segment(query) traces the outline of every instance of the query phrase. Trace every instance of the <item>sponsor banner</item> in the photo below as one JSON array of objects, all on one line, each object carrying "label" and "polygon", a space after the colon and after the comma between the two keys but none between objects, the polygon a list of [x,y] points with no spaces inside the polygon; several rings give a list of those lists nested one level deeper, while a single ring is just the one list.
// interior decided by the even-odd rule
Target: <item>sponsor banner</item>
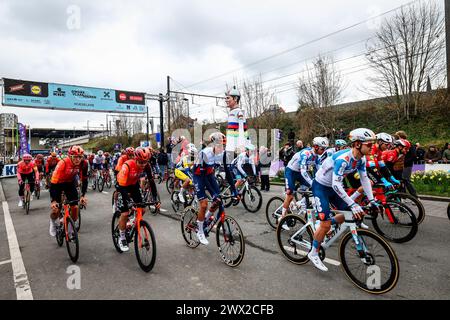
[{"label": "sponsor banner", "polygon": [[145,93],[141,93],[118,90],[86,87],[51,83],[47,83],[17,80],[4,78],[4,89],[3,104],[11,106],[67,110],[106,112],[129,113],[146,113],[145,98]]},{"label": "sponsor banner", "polygon": [[414,164],[413,167],[412,172],[421,171],[426,171],[424,172],[432,171],[436,171],[438,170],[443,171],[450,172],[450,164],[441,164],[435,163],[437,164]]},{"label": "sponsor banner", "polygon": [[20,147],[20,156],[21,156],[26,153],[29,153],[29,146],[27,138],[26,129],[25,125],[24,125],[21,123],[17,124],[19,125]]},{"label": "sponsor banner", "polygon": [[17,164],[11,164],[9,165],[5,165],[1,173],[1,177],[13,177],[17,175]]}]

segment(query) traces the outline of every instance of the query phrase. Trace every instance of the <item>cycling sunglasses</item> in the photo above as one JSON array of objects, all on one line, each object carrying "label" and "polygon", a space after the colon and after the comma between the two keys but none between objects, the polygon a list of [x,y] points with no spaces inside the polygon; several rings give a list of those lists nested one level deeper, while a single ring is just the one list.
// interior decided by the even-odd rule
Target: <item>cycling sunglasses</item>
[{"label": "cycling sunglasses", "polygon": [[363,143],[364,146],[365,144],[368,148],[372,148],[372,147],[374,143],[372,142],[366,142],[368,143]]},{"label": "cycling sunglasses", "polygon": [[85,156],[75,155],[70,157],[73,157],[71,158],[78,159],[83,159],[84,157]]},{"label": "cycling sunglasses", "polygon": [[136,164],[143,165],[147,164],[147,161],[143,161],[137,160],[136,162],[138,163]]}]

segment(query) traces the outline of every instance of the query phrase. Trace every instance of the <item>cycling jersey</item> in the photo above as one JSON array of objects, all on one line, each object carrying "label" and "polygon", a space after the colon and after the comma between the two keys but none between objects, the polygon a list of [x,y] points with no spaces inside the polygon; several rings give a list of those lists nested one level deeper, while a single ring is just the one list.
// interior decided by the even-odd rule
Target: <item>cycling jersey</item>
[{"label": "cycling jersey", "polygon": [[314,166],[316,169],[320,163],[320,159],[318,155],[314,153],[313,148],[306,148],[298,152],[297,152],[289,162],[287,168],[295,172],[300,172],[304,180],[311,186],[312,184],[312,180],[307,171],[308,171],[309,166]]},{"label": "cycling jersey", "polygon": [[176,165],[176,168],[180,169],[181,168],[190,168],[193,166],[194,162],[194,158],[188,155],[184,155]]},{"label": "cycling jersey", "polygon": [[34,161],[35,164],[39,172],[43,172],[44,166],[44,159],[37,159],[37,157]]},{"label": "cycling jersey", "polygon": [[394,150],[388,150],[383,152],[382,155],[382,159],[386,164],[389,169],[394,175],[398,180],[402,179],[402,174],[404,166],[404,161],[405,157],[403,153],[401,153],[396,149],[392,149]]},{"label": "cycling jersey", "polygon": [[239,171],[236,176],[239,178],[238,176],[240,176],[239,173],[244,177],[248,176],[242,166],[244,164],[249,164],[252,166],[253,174],[256,175],[256,170],[255,163],[253,157],[247,155],[246,152],[242,152],[237,158],[233,160],[232,165]]},{"label": "cycling jersey", "polygon": [[231,110],[228,117],[228,124],[226,132],[226,136],[227,142],[225,150],[228,152],[235,152],[238,147],[245,147],[249,142],[249,138],[247,129],[248,129],[243,110],[240,108],[236,108]]},{"label": "cycling jersey", "polygon": [[140,178],[142,173],[145,173],[150,181],[152,180],[152,171],[150,165],[148,164],[142,169],[136,164],[136,160],[132,159],[125,162],[119,172],[117,176],[117,182],[119,186],[124,187],[134,185],[138,182]]},{"label": "cycling jersey", "polygon": [[78,177],[82,182],[81,194],[84,198],[87,190],[88,180],[88,167],[89,165],[87,160],[82,160],[78,166],[74,165],[70,158],[66,158],[59,161],[52,175],[51,180],[50,193],[52,201],[60,201],[61,192],[64,191],[69,201],[77,200],[76,190],[77,182]]},{"label": "cycling jersey", "polygon": [[24,161],[20,161],[17,166],[17,171],[19,178],[20,176],[20,174],[27,174],[27,175],[31,173],[35,170],[37,170],[37,168],[34,161],[30,161],[27,165]]},{"label": "cycling jersey", "polygon": [[129,160],[129,159],[128,155],[124,154],[126,155],[122,155],[119,159],[116,167],[115,168],[115,169],[117,172],[120,171],[124,163]]},{"label": "cycling jersey", "polygon": [[205,174],[209,175],[214,173],[214,169],[216,164],[221,164],[223,160],[223,152],[219,154],[214,153],[213,147],[208,147],[201,150],[198,154],[194,161],[193,171],[194,175],[200,175]]},{"label": "cycling jersey", "polygon": [[320,155],[319,166],[321,166],[325,160],[329,157],[331,157],[337,152],[336,148],[332,147],[334,148],[329,148],[325,150],[323,154],[321,156]]},{"label": "cycling jersey", "polygon": [[49,157],[47,160],[45,167],[45,173],[47,174],[56,167],[56,166],[60,160],[59,158],[55,157]]},{"label": "cycling jersey", "polygon": [[355,171],[359,172],[361,183],[369,200],[373,200],[373,194],[369,178],[367,177],[366,168],[366,161],[365,156],[358,160],[353,157],[352,149],[347,149],[336,152],[333,156],[326,159],[316,174],[315,181],[322,185],[333,189],[349,206],[355,202],[348,196],[343,187],[343,180],[345,176]]}]

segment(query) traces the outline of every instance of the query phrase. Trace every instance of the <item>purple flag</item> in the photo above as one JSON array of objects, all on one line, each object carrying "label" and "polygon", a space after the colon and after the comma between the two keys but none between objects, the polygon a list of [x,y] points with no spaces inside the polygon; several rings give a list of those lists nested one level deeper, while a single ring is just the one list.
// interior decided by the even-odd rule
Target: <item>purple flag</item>
[{"label": "purple flag", "polygon": [[19,127],[20,145],[20,155],[22,158],[22,155],[29,152],[27,137],[26,132],[26,127],[22,123],[18,123]]}]

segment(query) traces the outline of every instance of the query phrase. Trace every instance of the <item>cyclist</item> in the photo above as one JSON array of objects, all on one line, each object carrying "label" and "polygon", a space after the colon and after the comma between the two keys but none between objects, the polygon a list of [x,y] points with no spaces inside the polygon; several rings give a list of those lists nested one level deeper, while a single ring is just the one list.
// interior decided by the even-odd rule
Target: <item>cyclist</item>
[{"label": "cyclist", "polygon": [[[153,197],[156,200],[158,196],[156,186],[153,180],[151,167],[148,163],[150,156],[150,152],[147,148],[139,147],[134,152],[134,158],[124,162],[117,176],[117,181],[116,188],[121,196],[118,200],[118,208],[121,212],[121,216],[119,220],[119,232],[120,230],[119,245],[120,249],[125,252],[129,250],[128,244],[125,235],[127,221],[130,207],[129,205],[130,197],[136,203],[142,203],[142,198],[141,189],[139,184],[141,173],[145,172],[150,183],[150,186]],[[159,210],[160,203],[158,202],[156,206]]]},{"label": "cyclist", "polygon": [[243,148],[248,144],[250,144],[249,137],[247,130],[248,128],[243,110],[240,108],[239,104],[241,96],[239,91],[234,87],[225,93],[227,106],[230,110],[228,118],[228,123],[226,133],[226,147],[223,156],[223,162],[226,178],[230,186],[234,201],[240,200],[236,189],[231,164],[235,157],[235,152],[241,148]]},{"label": "cyclist", "polygon": [[[286,216],[289,206],[294,197],[296,182],[299,181],[303,190],[307,189],[311,187],[313,181],[308,173],[308,168],[311,166],[318,167],[320,163],[320,157],[325,151],[325,150],[329,145],[328,139],[324,137],[315,137],[313,140],[313,147],[303,149],[295,154],[289,162],[285,171],[285,181],[286,197],[282,209],[282,214],[279,220]],[[283,224],[284,230],[289,228]]]},{"label": "cyclist", "polygon": [[50,186],[50,180],[53,172],[56,167],[57,164],[60,160],[56,153],[57,152],[51,152],[51,154],[49,158],[48,156],[45,166],[45,172],[47,184],[46,186],[47,190]]},{"label": "cyclist", "polygon": [[250,153],[256,148],[251,144],[249,144],[245,146],[245,151],[239,154],[237,158],[233,160],[232,165],[233,172],[235,177],[237,181],[236,180],[235,188],[238,189],[244,183],[244,179],[246,179],[247,175],[245,171],[242,166],[245,164],[247,164],[251,165],[254,177],[255,175],[256,177],[256,169],[255,162],[253,156],[252,157]]},{"label": "cyclist", "polygon": [[[208,245],[209,243],[204,234],[203,225],[205,219],[209,219],[218,207],[221,206],[220,191],[215,175],[215,164],[223,161],[224,144],[226,146],[226,138],[221,132],[215,132],[210,137],[211,145],[201,150],[198,154],[194,162],[193,171],[193,179],[197,197],[199,201],[199,208],[197,220],[198,229],[197,236],[200,242],[204,245]],[[208,190],[213,199],[213,203],[207,213],[205,212],[208,208],[208,199],[206,195],[206,190]]]},{"label": "cyclist", "polygon": [[133,147],[129,147],[122,151],[122,154],[119,159],[114,171],[115,177],[117,177],[117,175],[121,169],[124,163],[129,160],[133,158],[135,153],[135,149]]},{"label": "cyclist", "polygon": [[35,158],[34,162],[38,170],[39,174],[39,179],[42,183],[42,179],[44,175],[45,164],[44,157],[42,154],[37,154]]},{"label": "cyclist", "polygon": [[37,168],[30,154],[24,154],[22,157],[22,161],[19,162],[17,166],[17,175],[19,187],[19,195],[20,199],[18,204],[19,208],[23,206],[24,195],[25,179],[29,181],[31,195],[30,200],[31,202],[33,198],[32,195],[34,191],[35,185],[39,183],[39,173]]},{"label": "cyclist", "polygon": [[93,170],[94,163],[93,163],[95,156],[95,154],[91,153],[93,154],[89,154],[88,159],[89,165],[91,170]]},{"label": "cyclist", "polygon": [[194,144],[187,144],[187,155],[183,156],[180,161],[176,164],[175,171],[175,176],[183,182],[179,194],[179,200],[183,203],[185,203],[184,193],[192,182],[192,175],[191,171],[194,163],[196,153],[198,152]]},{"label": "cyclist", "polygon": [[[382,158],[383,152],[389,149],[393,142],[392,136],[386,133],[380,133],[376,135],[376,142],[373,146],[370,155],[366,156],[366,167],[368,176],[373,184],[377,184],[380,180],[387,189],[392,189],[394,184],[401,184],[392,174],[386,165]],[[352,200],[356,200],[363,192],[362,187],[360,186],[358,174],[347,175],[347,179],[350,185],[354,188],[359,186],[358,190],[354,192],[351,196]]]},{"label": "cyclist", "polygon": [[[61,197],[63,191],[68,201],[71,205],[71,216],[75,223],[78,219],[78,200],[83,205],[87,204],[86,194],[88,183],[88,161],[84,159],[84,150],[79,146],[71,146],[68,151],[68,157],[59,161],[52,175],[51,179],[50,192],[51,202],[50,227],[49,232],[52,237],[56,236],[56,230],[59,220]],[[77,188],[79,179],[82,181],[81,194],[80,200],[78,198],[78,192]]]},{"label": "cyclist", "polygon": [[393,142],[394,148],[390,150],[383,151],[382,155],[382,159],[385,163],[396,179],[401,180],[402,178],[403,166],[403,162],[406,154],[409,150],[412,144],[408,140],[404,139],[399,139]]},{"label": "cyclist", "polygon": [[103,167],[105,160],[104,152],[101,150],[99,150],[93,160],[93,165],[94,175],[95,177],[99,169],[101,171]]},{"label": "cyclist", "polygon": [[343,180],[345,176],[357,170],[359,172],[361,183],[368,198],[372,206],[379,207],[374,199],[370,182],[366,172],[366,156],[370,154],[372,146],[376,139],[376,137],[372,130],[360,128],[350,132],[349,138],[351,142],[351,148],[347,150],[342,150],[336,153],[331,157],[327,158],[317,173],[312,186],[312,190],[320,223],[314,235],[313,245],[308,257],[317,268],[323,271],[328,271],[327,267],[323,264],[318,254],[321,244],[332,225],[340,224],[344,222],[344,214],[339,214],[333,217],[331,215],[330,204],[332,204],[339,210],[347,210],[349,207],[353,213],[355,218],[360,219],[364,213],[363,209],[348,196],[343,187]]}]

